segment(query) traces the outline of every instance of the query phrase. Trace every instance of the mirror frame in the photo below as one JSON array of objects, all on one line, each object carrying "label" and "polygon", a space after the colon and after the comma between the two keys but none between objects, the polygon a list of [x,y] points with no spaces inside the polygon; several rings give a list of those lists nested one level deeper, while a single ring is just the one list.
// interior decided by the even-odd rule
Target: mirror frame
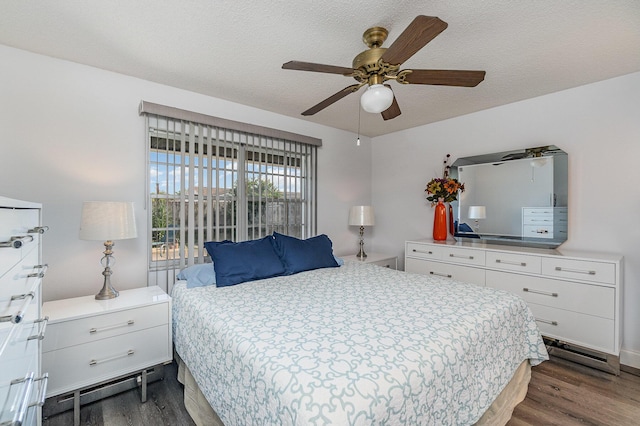
[{"label": "mirror frame", "polygon": [[[543,146],[459,158],[451,165],[450,176],[460,180],[465,186],[466,193],[464,197],[459,194],[458,200],[451,203],[455,219],[454,236],[457,240],[468,241],[481,241],[485,243],[507,245],[544,248],[556,248],[566,241],[568,237],[568,154],[554,145]],[[529,159],[532,169],[537,158],[551,158],[553,162],[553,171],[552,182],[553,192],[547,205],[536,205],[518,206],[511,209],[520,211],[518,220],[520,232],[516,233],[499,232],[489,233],[482,232],[482,228],[475,220],[475,230],[469,226],[464,226],[467,215],[462,215],[461,211],[471,206],[463,204],[464,198],[476,198],[468,196],[470,191],[474,191],[473,182],[463,182],[459,177],[459,168],[471,165],[481,165],[494,166],[513,161]],[[527,214],[542,213],[552,223],[548,226],[530,225]],[[486,215],[490,214],[491,206],[486,206]],[[505,184],[510,184],[510,179],[504,179]],[[517,220],[509,215],[512,221]]]}]

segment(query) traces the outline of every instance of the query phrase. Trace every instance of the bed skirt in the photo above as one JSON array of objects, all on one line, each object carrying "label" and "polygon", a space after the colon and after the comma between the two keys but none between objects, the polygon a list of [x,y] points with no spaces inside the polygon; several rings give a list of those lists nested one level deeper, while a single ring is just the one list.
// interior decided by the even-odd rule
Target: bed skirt
[{"label": "bed skirt", "polygon": [[[520,364],[513,377],[489,408],[475,425],[484,426],[504,425],[509,421],[516,406],[525,399],[528,390],[528,386],[531,376],[531,365],[527,359]],[[197,426],[225,426],[211,407],[200,390],[191,373],[178,354],[174,352],[174,358],[178,365],[178,381],[184,385],[184,403],[187,411]]]}]

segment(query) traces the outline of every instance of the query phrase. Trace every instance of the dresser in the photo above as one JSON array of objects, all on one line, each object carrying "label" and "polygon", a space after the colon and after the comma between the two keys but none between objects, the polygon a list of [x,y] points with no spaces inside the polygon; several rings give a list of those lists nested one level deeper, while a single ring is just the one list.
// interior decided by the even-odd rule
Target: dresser
[{"label": "dresser", "polygon": [[108,388],[117,389],[114,383],[120,380],[125,381],[130,375],[139,376],[142,402],[146,401],[147,370],[172,360],[171,298],[159,287],[153,286],[120,291],[117,298],[97,301],[93,295],[46,302],[43,306],[43,312],[50,318],[46,337],[43,342],[43,367],[50,372],[48,398],[46,409],[47,413],[55,413],[67,408],[69,399],[73,399],[74,425],[80,425],[80,404],[104,397],[112,393]]},{"label": "dresser", "polygon": [[48,380],[47,374],[41,374],[41,342],[45,334],[47,319],[41,316],[41,293],[43,278],[47,268],[41,261],[41,236],[48,228],[41,226],[41,205],[39,204],[0,197],[0,408],[0,425],[41,425],[41,408],[44,403]]},{"label": "dresser", "polygon": [[405,268],[406,272],[443,276],[451,279],[504,290],[522,297],[528,304],[544,337],[551,343],[550,350],[561,349],[562,354],[573,360],[619,374],[619,358],[622,342],[623,256],[615,254],[597,253],[556,249],[544,249],[487,244],[477,241],[467,242],[420,240],[405,242]]}]

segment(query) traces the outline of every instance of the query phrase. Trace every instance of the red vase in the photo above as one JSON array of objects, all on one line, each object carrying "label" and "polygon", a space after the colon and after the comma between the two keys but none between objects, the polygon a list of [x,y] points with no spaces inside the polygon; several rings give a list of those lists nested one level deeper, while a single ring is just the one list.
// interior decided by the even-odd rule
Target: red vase
[{"label": "red vase", "polygon": [[433,240],[438,241],[443,241],[447,239],[447,210],[444,204],[442,199],[439,199],[435,207],[434,216],[433,236]]},{"label": "red vase", "polygon": [[454,222],[453,213],[453,209],[450,203],[448,206],[448,211],[449,229],[449,233],[453,236],[455,235]]}]

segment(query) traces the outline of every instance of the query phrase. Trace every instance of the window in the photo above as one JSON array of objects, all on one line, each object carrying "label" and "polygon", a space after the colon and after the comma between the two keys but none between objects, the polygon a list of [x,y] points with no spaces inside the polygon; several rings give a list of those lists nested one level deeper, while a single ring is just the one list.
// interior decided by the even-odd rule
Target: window
[{"label": "window", "polygon": [[315,205],[316,145],[272,136],[145,112],[146,118],[148,152],[149,206],[149,262],[150,271],[177,271],[189,265],[208,261],[208,255],[203,246],[203,242],[225,240],[240,241],[259,238],[275,231],[300,238],[306,238],[315,234]]}]

